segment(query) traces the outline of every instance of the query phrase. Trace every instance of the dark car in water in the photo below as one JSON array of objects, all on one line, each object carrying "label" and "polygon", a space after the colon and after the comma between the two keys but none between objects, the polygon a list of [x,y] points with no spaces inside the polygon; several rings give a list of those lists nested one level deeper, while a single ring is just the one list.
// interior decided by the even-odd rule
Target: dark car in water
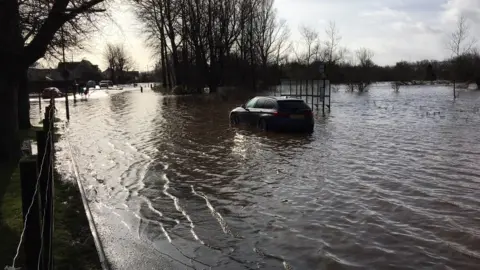
[{"label": "dark car in water", "polygon": [[113,86],[113,82],[110,80],[103,80],[99,82],[99,87],[102,88],[108,88]]},{"label": "dark car in water", "polygon": [[232,125],[245,124],[256,126],[262,130],[266,131],[270,130],[277,131],[296,131],[313,132],[314,128],[314,122],[312,109],[302,99],[298,99],[278,97],[265,97],[259,96],[251,99],[240,107],[233,109],[230,113],[230,121]]},{"label": "dark car in water", "polygon": [[65,96],[63,94],[58,88],[54,87],[48,87],[43,90],[41,95],[43,99],[57,98]]}]

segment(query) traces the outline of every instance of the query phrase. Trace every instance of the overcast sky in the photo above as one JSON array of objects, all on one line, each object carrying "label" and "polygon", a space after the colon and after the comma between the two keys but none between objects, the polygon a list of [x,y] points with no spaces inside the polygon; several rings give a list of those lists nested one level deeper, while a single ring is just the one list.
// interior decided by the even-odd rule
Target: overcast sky
[{"label": "overcast sky", "polygon": [[[471,27],[471,34],[480,40],[480,0],[275,0],[279,18],[286,19],[291,30],[291,40],[297,41],[300,39],[298,29],[301,24],[317,29],[323,37],[328,21],[335,21],[342,37],[342,45],[352,50],[361,47],[371,48],[375,53],[374,62],[381,65],[393,64],[398,61],[403,60],[412,61],[426,59],[440,59],[450,56],[445,44],[448,36],[455,27],[455,22],[461,12],[466,16]],[[144,40],[141,34],[141,28],[128,6],[116,5],[112,13],[115,23],[109,22],[101,27],[102,31],[92,39],[89,52],[70,53],[69,59],[79,60],[86,58],[103,69],[107,66],[102,58],[102,52],[106,42],[123,43],[134,58],[136,69],[142,71],[152,68],[155,62],[155,58],[150,50],[144,46]]]}]

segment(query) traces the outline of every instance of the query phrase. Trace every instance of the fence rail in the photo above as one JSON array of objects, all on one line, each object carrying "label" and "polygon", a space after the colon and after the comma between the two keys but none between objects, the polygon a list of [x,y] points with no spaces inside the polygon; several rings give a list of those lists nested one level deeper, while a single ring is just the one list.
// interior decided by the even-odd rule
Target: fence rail
[{"label": "fence rail", "polygon": [[292,98],[297,98],[304,99],[307,104],[310,104],[312,109],[320,109],[320,105],[321,106],[323,114],[325,114],[325,108],[331,109],[330,99],[331,95],[331,89],[330,82],[325,79],[320,80],[286,80],[282,81],[279,87],[275,88],[274,95],[279,96],[284,96]]},{"label": "fence rail", "polygon": [[22,211],[24,223],[15,255],[11,266],[8,266],[4,269],[16,269],[16,264],[23,243],[24,245],[26,269],[50,270],[54,268],[54,264],[52,252],[52,245],[54,222],[54,213],[53,209],[54,205],[54,132],[55,106],[55,100],[51,98],[49,106],[46,109],[43,121],[43,126],[42,130],[36,132],[36,136],[38,151],[38,155],[23,157],[19,164],[22,198]]}]

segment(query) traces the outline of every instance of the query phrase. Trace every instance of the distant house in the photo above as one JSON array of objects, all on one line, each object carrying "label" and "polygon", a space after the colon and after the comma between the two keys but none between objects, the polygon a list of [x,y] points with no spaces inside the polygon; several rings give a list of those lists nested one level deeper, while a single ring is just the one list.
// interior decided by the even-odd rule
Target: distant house
[{"label": "distant house", "polygon": [[[98,65],[93,65],[89,60],[83,60],[79,62],[60,62],[57,67],[54,71],[52,75],[54,80],[59,80],[76,81],[80,83],[85,83],[90,80],[93,80],[97,82],[102,79],[102,75]],[[63,73],[65,69],[68,73],[68,77],[64,79]]]},{"label": "distant house", "polygon": [[124,72],[123,76],[125,80],[125,82],[131,82],[135,81],[135,82],[139,80],[140,76],[140,72],[138,71],[128,71]]},{"label": "distant house", "polygon": [[[126,83],[135,82],[139,80],[140,76],[140,72],[138,71],[124,71],[121,73],[117,71],[113,73],[112,69],[108,68],[102,72],[102,76],[104,79],[111,80],[117,83]],[[116,78],[112,78],[112,74],[114,74]]]},{"label": "distant house", "polygon": [[111,80],[112,78],[112,69],[110,68],[108,68],[102,72],[102,75],[103,79]]},{"label": "distant house", "polygon": [[52,73],[55,71],[52,69],[32,68],[29,68],[28,71],[27,76],[29,81],[51,81],[52,79]]}]

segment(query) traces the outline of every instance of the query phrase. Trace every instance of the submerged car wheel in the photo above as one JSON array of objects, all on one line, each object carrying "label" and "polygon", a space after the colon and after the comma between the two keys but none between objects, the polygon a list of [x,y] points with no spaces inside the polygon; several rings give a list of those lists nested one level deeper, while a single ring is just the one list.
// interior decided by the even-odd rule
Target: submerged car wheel
[{"label": "submerged car wheel", "polygon": [[307,128],[307,133],[311,133],[310,134],[314,132],[314,126],[313,125]]},{"label": "submerged car wheel", "polygon": [[264,119],[260,119],[258,125],[259,129],[263,131],[267,131],[268,130],[268,126],[266,120]]},{"label": "submerged car wheel", "polygon": [[233,125],[238,125],[240,123],[239,119],[237,115],[234,114],[230,116],[230,123]]}]

